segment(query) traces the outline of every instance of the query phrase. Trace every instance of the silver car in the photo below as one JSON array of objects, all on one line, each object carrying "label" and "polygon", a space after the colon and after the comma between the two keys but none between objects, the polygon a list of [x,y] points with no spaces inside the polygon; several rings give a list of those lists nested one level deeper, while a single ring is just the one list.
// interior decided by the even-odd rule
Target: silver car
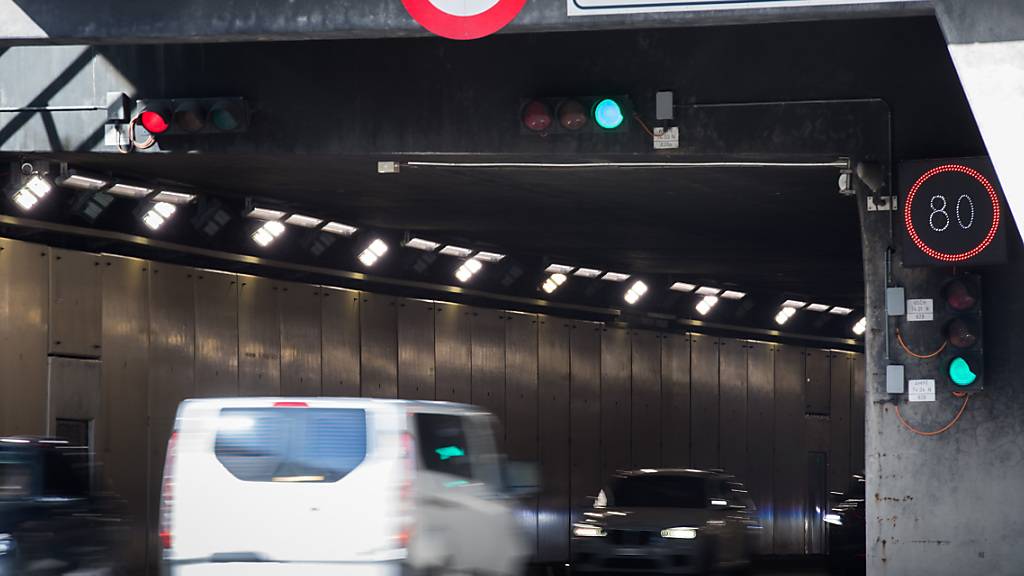
[{"label": "silver car", "polygon": [[574,572],[615,572],[695,574],[726,569],[742,569],[748,567],[758,524],[754,507],[748,493],[735,478],[722,472],[687,469],[642,469],[616,473],[597,497],[592,508],[573,524],[572,552]]}]

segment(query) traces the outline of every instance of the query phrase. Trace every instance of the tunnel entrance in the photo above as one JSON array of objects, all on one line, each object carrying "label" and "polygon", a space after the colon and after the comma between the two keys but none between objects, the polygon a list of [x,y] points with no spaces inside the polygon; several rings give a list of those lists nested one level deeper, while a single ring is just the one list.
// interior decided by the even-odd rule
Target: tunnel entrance
[{"label": "tunnel entrance", "polygon": [[[824,510],[864,467],[863,263],[858,209],[868,192],[863,182],[840,179],[861,163],[892,166],[890,107],[871,90],[748,89],[725,77],[678,100],[673,121],[655,122],[653,70],[669,77],[668,65],[641,44],[653,42],[672,55],[697,46],[721,46],[730,30],[683,39],[665,31],[647,31],[643,43],[626,34],[530,35],[497,39],[471,51],[419,40],[154,47],[96,49],[92,54],[96,90],[127,70],[133,96],[243,95],[254,104],[251,132],[218,140],[160,137],[152,150],[121,155],[97,142],[95,125],[73,146],[28,146],[3,156],[15,172],[24,162],[46,166],[62,179],[53,200],[26,214],[5,197],[0,222],[0,300],[7,303],[8,360],[31,385],[17,388],[23,409],[0,420],[4,433],[30,433],[72,416],[47,413],[46,357],[102,363],[102,412],[92,415],[109,485],[127,498],[140,529],[133,538],[133,560],[138,566],[158,559],[157,494],[175,407],[183,398],[243,395],[354,396],[469,402],[497,413],[509,455],[542,463],[544,490],[526,505],[524,520],[539,562],[559,564],[571,561],[571,523],[587,511],[610,473],[645,467],[724,469],[742,480],[760,514],[757,552],[767,555],[817,555],[827,551]],[[534,96],[598,92],[630,93],[638,112],[620,137],[563,138],[522,133],[521,103]],[[147,202],[118,195],[91,222],[82,212],[90,191],[64,184],[74,174],[116,186],[191,195],[157,230],[146,224]],[[324,76],[331,51],[369,47],[376,63],[402,60],[423,71],[403,80],[363,62]],[[593,51],[595,64],[568,70],[543,55],[567,40],[581,40],[574,53]],[[158,57],[205,67],[202,75],[168,65],[156,79],[129,64]],[[678,124],[680,149],[655,152],[648,129]],[[233,66],[241,53],[254,54],[275,74],[258,78]],[[697,61],[672,81],[681,85],[716,76],[710,64]],[[529,52],[538,70],[516,69],[506,53],[513,46]],[[628,42],[642,58],[614,55],[610,40]],[[509,66],[468,75],[490,58]],[[752,54],[761,45],[749,37],[740,44]],[[809,26],[798,30],[819,37],[831,34]],[[752,74],[765,57],[740,66]],[[897,39],[900,24],[880,26]],[[756,76],[769,83],[781,67]],[[157,88],[185,84],[179,95]],[[791,51],[773,47],[780,63]]]}]

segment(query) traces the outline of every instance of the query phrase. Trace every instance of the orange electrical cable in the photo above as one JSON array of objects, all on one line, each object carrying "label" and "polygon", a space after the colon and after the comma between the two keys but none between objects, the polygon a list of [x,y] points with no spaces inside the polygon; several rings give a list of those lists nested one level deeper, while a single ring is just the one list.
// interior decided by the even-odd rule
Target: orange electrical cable
[{"label": "orange electrical cable", "polygon": [[638,113],[634,113],[633,116],[634,118],[648,135],[653,139],[655,136],[654,134],[644,122],[641,118]]},{"label": "orange electrical cable", "polygon": [[935,357],[944,351],[948,343],[944,341],[942,345],[933,353],[924,355],[913,352],[906,343],[898,327],[896,329],[896,335],[900,345],[906,353],[915,358],[920,359],[930,359]]},{"label": "orange electrical cable", "polygon": [[908,423],[901,413],[899,404],[896,404],[895,411],[901,425],[912,433],[922,436],[930,437],[939,435],[951,429],[959,420],[965,411],[969,401],[970,395],[964,392],[953,392],[954,397],[964,397],[963,402],[959,410],[950,422],[938,430],[927,432],[918,430]]}]

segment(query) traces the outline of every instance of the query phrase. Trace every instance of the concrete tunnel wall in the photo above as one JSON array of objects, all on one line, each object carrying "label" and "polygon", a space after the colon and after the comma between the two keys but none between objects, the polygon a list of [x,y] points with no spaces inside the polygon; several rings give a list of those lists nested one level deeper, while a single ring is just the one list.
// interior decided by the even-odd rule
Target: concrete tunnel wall
[{"label": "concrete tunnel wall", "polygon": [[812,454],[827,454],[829,490],[846,491],[850,474],[863,468],[863,366],[861,354],[700,335],[630,330],[596,323],[271,280],[114,256],[71,251],[0,238],[0,434],[41,434],[53,430],[55,418],[85,418],[80,414],[63,414],[57,390],[86,384],[75,381],[52,385],[61,373],[51,365],[78,362],[102,366],[92,433],[108,487],[126,499],[135,517],[132,553],[135,566],[143,565],[155,522],[163,455],[178,401],[188,397],[247,395],[333,395],[449,400],[481,404],[501,416],[506,449],[512,458],[538,460],[543,468],[544,493],[527,505],[541,560],[563,562],[568,556],[570,511],[588,506],[603,477],[618,468],[660,466],[724,467],[744,478],[765,518],[761,552],[779,554],[814,552],[806,533],[808,461]]}]

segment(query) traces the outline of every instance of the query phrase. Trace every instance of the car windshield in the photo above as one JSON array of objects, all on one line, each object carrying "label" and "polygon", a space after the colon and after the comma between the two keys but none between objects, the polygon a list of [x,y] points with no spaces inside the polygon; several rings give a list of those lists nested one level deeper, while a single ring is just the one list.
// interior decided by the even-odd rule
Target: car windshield
[{"label": "car windshield", "polygon": [[612,481],[610,505],[618,507],[636,508],[641,507],[685,508],[704,508],[707,504],[704,479],[697,477],[661,475],[619,478]]}]

